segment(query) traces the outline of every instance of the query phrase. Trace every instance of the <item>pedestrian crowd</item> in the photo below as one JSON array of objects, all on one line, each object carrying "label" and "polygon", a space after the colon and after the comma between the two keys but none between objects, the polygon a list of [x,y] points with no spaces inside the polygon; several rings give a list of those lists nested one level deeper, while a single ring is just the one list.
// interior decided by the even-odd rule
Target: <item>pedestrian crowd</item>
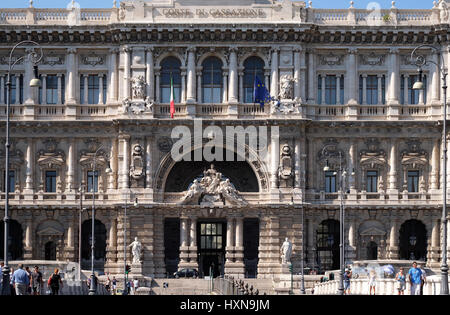
[{"label": "pedestrian crowd", "polygon": [[[404,295],[404,291],[406,290],[406,281],[409,281],[410,285],[410,295],[423,295],[423,288],[426,283],[426,273],[422,266],[418,266],[416,262],[412,262],[412,266],[406,275],[403,267],[400,268],[398,273],[395,276],[396,284],[396,288],[398,292],[398,295]],[[376,293],[377,274],[375,269],[371,269],[368,276],[369,295],[375,295]],[[350,294],[350,284],[352,276],[352,272],[350,268],[346,268],[344,274],[343,278],[344,288],[344,294]]]},{"label": "pedestrian crowd", "polygon": [[[24,268],[23,264],[19,264],[17,270],[13,268],[10,269],[10,277],[9,290],[11,295],[40,295],[43,293],[44,283],[43,275],[38,266],[35,266],[32,272],[28,266]],[[63,283],[57,267],[47,281],[47,287],[48,289],[47,294],[52,295],[59,295],[59,290],[63,285]],[[3,292],[3,277],[0,277],[0,282],[1,289]],[[4,263],[0,263],[0,269],[3,271]]]}]

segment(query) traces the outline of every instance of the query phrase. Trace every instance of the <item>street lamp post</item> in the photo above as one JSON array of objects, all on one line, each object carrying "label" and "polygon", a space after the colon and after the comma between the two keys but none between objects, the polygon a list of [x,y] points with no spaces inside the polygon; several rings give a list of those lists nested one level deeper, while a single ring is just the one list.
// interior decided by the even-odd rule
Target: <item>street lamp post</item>
[{"label": "street lamp post", "polygon": [[[342,154],[339,150],[339,170],[340,202],[340,242],[339,246],[340,250],[340,272],[338,292],[339,296],[344,294],[344,287],[343,283],[345,263],[344,250],[345,241],[344,236],[344,216],[345,218],[344,211],[344,192],[343,177],[347,175],[346,171],[342,169]],[[324,156],[324,152],[327,152],[325,156],[329,155],[326,148],[333,145],[331,144],[325,146],[322,150],[322,155]],[[330,170],[330,168],[328,165],[328,158],[327,163],[323,170],[326,172]]]},{"label": "street lamp post", "polygon": [[[10,191],[9,182],[9,151],[10,147],[9,138],[10,110],[12,84],[11,83],[11,72],[14,66],[19,62],[25,60],[25,55],[18,58],[12,63],[12,56],[16,48],[25,44],[31,44],[37,46],[40,50],[40,55],[38,56],[36,52],[32,51],[28,56],[29,60],[33,63],[34,77],[30,82],[30,87],[40,87],[40,81],[38,78],[38,67],[37,65],[43,57],[42,48],[37,42],[27,40],[17,43],[10,52],[9,59],[9,66],[7,74],[7,83],[6,81],[7,90],[6,99],[7,97],[6,124],[5,157],[5,205],[4,228],[4,258],[3,279],[3,283],[9,283],[10,279],[8,261],[9,244],[8,240],[9,234],[9,189]],[[2,285],[2,295],[10,295],[10,289],[9,285]]]},{"label": "street lamp post", "polygon": [[[94,260],[95,238],[95,192],[96,188],[95,184],[96,172],[96,158],[98,153],[103,146],[103,143],[95,152],[93,159],[93,164],[92,183],[91,187],[92,193],[92,215],[91,238],[91,279],[89,291],[89,295],[95,295],[97,290],[97,282],[95,277],[94,268]],[[111,170],[108,165],[104,173],[110,173]],[[98,183],[98,175],[97,177],[97,185]]]},{"label": "street lamp post", "polygon": [[83,202],[82,204],[83,198],[83,193],[85,188],[83,184],[79,187],[79,189],[78,190],[80,194],[80,202],[79,221],[79,229],[78,234],[79,238],[78,243],[78,260],[79,264],[78,277],[79,282],[81,279],[81,249],[82,237],[81,233],[82,227],[82,214],[85,209],[84,207],[83,209]]},{"label": "street lamp post", "polygon": [[[304,279],[304,238],[305,240],[304,233],[304,212],[303,197],[301,200],[302,203],[301,206],[302,213],[301,214],[302,235],[301,255],[301,284],[300,293],[302,294],[306,294]],[[294,204],[294,199],[292,195],[292,204]],[[294,195],[294,191],[293,189],[293,193]]]},{"label": "street lamp post", "polygon": [[[123,295],[127,295],[128,294],[127,289],[127,267],[126,269],[127,263],[126,265],[127,257],[127,244],[126,240],[127,228],[127,221],[126,223],[127,216],[127,212],[128,198],[131,197],[132,193],[130,192],[128,193],[127,193],[125,198],[124,217],[124,245],[123,243],[124,249],[123,247],[124,253],[124,286]],[[138,198],[136,197],[135,199],[134,206],[137,207],[138,205]]]},{"label": "street lamp post", "polygon": [[440,52],[436,47],[425,44],[416,47],[411,54],[411,60],[418,67],[419,73],[419,80],[414,83],[413,89],[418,90],[423,89],[424,85],[422,81],[422,67],[428,63],[431,63],[435,65],[442,76],[443,102],[443,117],[442,140],[443,154],[442,158],[443,162],[442,181],[442,216],[441,221],[443,237],[442,235],[441,250],[442,254],[441,259],[441,284],[440,295],[449,295],[448,276],[447,253],[447,184],[446,180],[447,164],[447,152],[446,131],[447,109],[446,99],[447,97],[447,89],[446,80],[448,72],[445,68],[445,63],[442,54],[440,54],[441,60],[441,65],[433,61],[429,60],[428,61],[424,55],[416,55],[416,51],[421,48],[431,48],[436,52]]}]

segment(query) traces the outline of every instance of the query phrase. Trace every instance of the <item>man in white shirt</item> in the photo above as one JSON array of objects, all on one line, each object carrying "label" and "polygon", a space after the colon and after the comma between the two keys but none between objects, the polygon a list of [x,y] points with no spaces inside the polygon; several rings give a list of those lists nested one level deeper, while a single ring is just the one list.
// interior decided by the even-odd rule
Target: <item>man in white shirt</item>
[{"label": "man in white shirt", "polygon": [[139,285],[139,281],[138,279],[134,279],[133,282],[133,291],[135,295],[136,293],[137,288],[138,290]]}]

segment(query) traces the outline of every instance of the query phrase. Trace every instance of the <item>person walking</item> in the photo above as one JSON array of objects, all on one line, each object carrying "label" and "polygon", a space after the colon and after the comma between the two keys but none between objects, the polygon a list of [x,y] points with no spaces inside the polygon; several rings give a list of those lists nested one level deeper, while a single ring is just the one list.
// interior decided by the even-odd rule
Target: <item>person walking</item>
[{"label": "person walking", "polygon": [[373,295],[377,294],[376,293],[375,291],[376,285],[376,273],[374,269],[371,269],[370,273],[369,274],[369,295],[372,295],[372,288],[373,290]]},{"label": "person walking", "polygon": [[344,294],[350,294],[350,283],[352,275],[352,271],[347,268],[345,269],[344,278]]},{"label": "person walking", "polygon": [[113,276],[112,283],[113,295],[116,295],[117,283],[117,279],[116,281],[115,276]]},{"label": "person walking", "polygon": [[18,266],[18,270],[15,271],[12,278],[12,283],[15,289],[16,295],[27,295],[27,288],[29,287],[30,283],[28,274],[23,268],[23,264],[19,264]]},{"label": "person walking", "polygon": [[111,279],[110,279],[108,274],[107,279],[105,285],[105,287],[108,293],[110,294],[111,292],[110,293],[111,283]]},{"label": "person walking", "polygon": [[413,261],[412,268],[409,269],[408,273],[409,279],[411,286],[411,295],[420,295],[420,289],[422,278],[422,273],[421,269],[417,268],[417,263]]},{"label": "person walking", "polygon": [[404,273],[404,269],[402,266],[397,274],[396,273],[395,279],[397,282],[398,295],[404,295],[404,293],[406,286],[406,277]]},{"label": "person walking", "polygon": [[31,285],[32,287],[31,276],[31,271],[29,267],[27,267],[29,266],[25,267],[25,271],[27,272],[29,279],[29,287],[28,285],[27,290],[28,294],[32,295],[31,294],[32,292]]},{"label": "person walking", "polygon": [[34,270],[31,274],[31,283],[33,295],[41,295],[41,291],[43,286],[43,278],[42,274],[39,270],[39,268],[36,264],[36,266],[34,266]]},{"label": "person walking", "polygon": [[426,282],[426,274],[425,270],[424,270],[422,265],[419,265],[418,267],[421,271],[422,272],[421,279],[420,291],[420,295],[423,295],[423,289]]},{"label": "person walking", "polygon": [[59,293],[59,289],[63,287],[63,283],[60,275],[59,274],[59,269],[57,268],[55,268],[54,272],[50,277],[48,281],[48,283],[51,289],[51,295],[58,295]]}]

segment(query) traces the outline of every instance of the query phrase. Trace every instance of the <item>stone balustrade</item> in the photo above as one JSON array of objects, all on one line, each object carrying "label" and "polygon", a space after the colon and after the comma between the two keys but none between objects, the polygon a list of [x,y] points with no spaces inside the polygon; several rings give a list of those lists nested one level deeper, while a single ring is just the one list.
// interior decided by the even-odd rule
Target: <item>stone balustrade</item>
[{"label": "stone balustrade", "polygon": [[[390,106],[384,105],[300,105],[299,113],[281,114],[270,114],[270,104],[266,104],[263,109],[257,104],[240,104],[236,105],[220,104],[199,104],[193,105],[195,109],[194,113],[189,113],[187,104],[176,104],[174,118],[224,118],[228,117],[244,119],[253,118],[289,118],[300,119],[344,121],[361,120],[415,120],[419,121],[428,120],[441,120],[442,105],[432,109],[430,105],[401,105],[397,107],[397,114],[393,115]],[[10,109],[10,120],[39,120],[51,118],[57,118],[82,120],[88,117],[102,119],[119,117],[126,118],[127,114],[123,114],[119,109],[121,105],[115,104],[88,104],[68,105],[60,104],[52,105],[46,104],[26,105],[26,111],[23,106],[11,104]],[[146,118],[170,118],[170,104],[155,104],[152,112],[145,112],[139,117]],[[4,120],[6,116],[6,105],[0,105],[0,120]],[[232,115],[232,109],[237,107],[237,112]],[[68,110],[71,106],[74,110]],[[136,115],[132,115],[134,120]]]},{"label": "stone balustrade", "polygon": [[[376,282],[376,295],[398,295],[397,282],[395,279],[378,279]],[[332,295],[337,294],[339,285],[339,280],[334,280],[321,283],[316,283],[314,287],[314,295]],[[352,279],[351,282],[350,291],[352,295],[369,295],[369,286],[367,278],[359,278],[357,279]],[[435,275],[427,277],[427,280],[423,290],[423,295],[439,295],[440,291],[440,276]],[[406,289],[404,293],[406,295],[410,295],[411,286],[409,282],[406,282]]]}]

